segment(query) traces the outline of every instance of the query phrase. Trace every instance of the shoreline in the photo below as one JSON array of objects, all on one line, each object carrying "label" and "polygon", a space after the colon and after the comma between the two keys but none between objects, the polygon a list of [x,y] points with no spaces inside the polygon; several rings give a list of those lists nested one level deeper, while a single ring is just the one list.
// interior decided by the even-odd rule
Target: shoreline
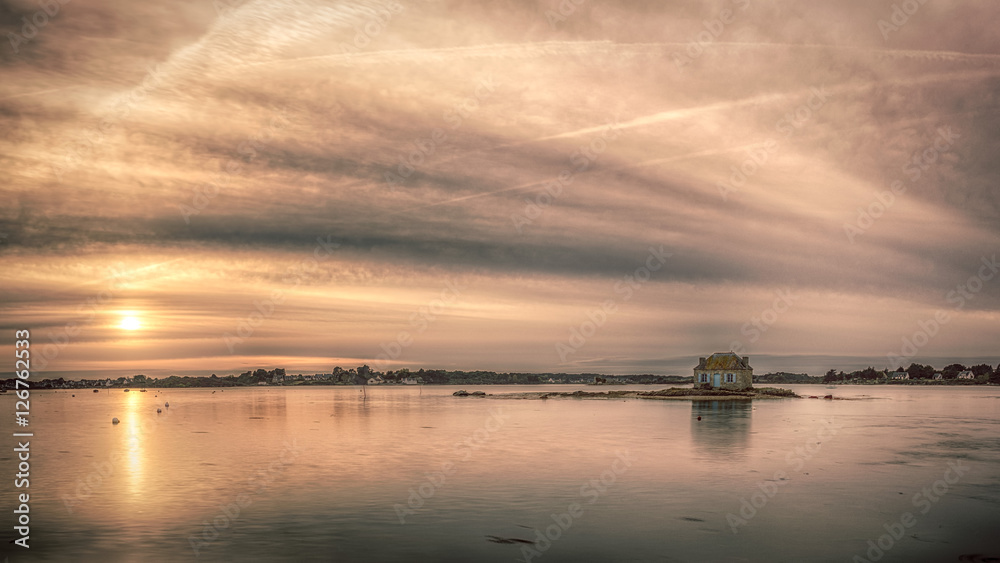
[{"label": "shoreline", "polygon": [[621,399],[681,400],[696,401],[715,401],[719,400],[730,401],[751,401],[755,399],[768,399],[805,398],[789,390],[769,387],[755,389],[751,391],[734,391],[684,388],[672,388],[655,391],[617,391],[613,390],[604,392],[586,391],[561,392],[555,391],[541,392],[521,392],[489,394],[482,391],[467,392],[460,389],[452,394],[457,397],[469,397],[523,400],[546,400],[552,398],[570,398],[600,400]]}]

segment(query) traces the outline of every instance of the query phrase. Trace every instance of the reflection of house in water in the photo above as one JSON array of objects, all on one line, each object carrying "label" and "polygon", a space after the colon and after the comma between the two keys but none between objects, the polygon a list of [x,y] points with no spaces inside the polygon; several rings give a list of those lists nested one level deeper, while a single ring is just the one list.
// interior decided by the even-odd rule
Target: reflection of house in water
[{"label": "reflection of house in water", "polygon": [[697,400],[692,402],[691,426],[692,440],[695,447],[713,455],[723,455],[742,454],[748,444],[751,424],[752,402],[748,400]]}]

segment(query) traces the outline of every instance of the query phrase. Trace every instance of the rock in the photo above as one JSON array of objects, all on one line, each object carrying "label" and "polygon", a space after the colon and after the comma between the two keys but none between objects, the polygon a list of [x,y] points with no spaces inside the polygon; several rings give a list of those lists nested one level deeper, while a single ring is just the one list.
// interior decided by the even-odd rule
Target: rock
[{"label": "rock", "polygon": [[464,390],[459,390],[455,392],[454,391],[453,396],[467,396],[470,394]]},{"label": "rock", "polygon": [[833,396],[831,395],[825,395],[823,398],[827,400],[833,400]]},{"label": "rock", "polygon": [[162,411],[162,409],[158,408],[157,408],[156,412],[159,413],[163,412]]},{"label": "rock", "polygon": [[167,407],[169,407],[169,402],[166,402],[164,406]]},{"label": "rock", "polygon": [[485,392],[481,391],[475,391],[470,394],[473,396],[485,396],[486,394]]},{"label": "rock", "polygon": [[118,418],[116,417],[115,416],[112,420],[112,424],[119,424],[120,422]]}]

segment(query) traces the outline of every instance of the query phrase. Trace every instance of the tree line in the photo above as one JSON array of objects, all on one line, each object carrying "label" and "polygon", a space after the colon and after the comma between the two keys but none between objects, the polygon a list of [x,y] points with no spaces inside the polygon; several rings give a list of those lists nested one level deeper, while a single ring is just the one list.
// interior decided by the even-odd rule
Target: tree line
[{"label": "tree line", "polygon": [[[956,381],[960,372],[971,371],[976,378],[971,383],[989,383],[1000,384],[1000,365],[995,369],[987,364],[980,364],[968,367],[962,364],[955,363],[947,366],[940,370],[936,370],[933,366],[913,363],[907,368],[900,367],[895,371],[907,373],[910,380],[936,380],[935,376],[940,373],[942,381]],[[889,378],[889,370],[876,370],[872,367],[848,373],[831,369],[823,377],[824,383],[833,383],[842,381],[863,380],[877,380]]]}]

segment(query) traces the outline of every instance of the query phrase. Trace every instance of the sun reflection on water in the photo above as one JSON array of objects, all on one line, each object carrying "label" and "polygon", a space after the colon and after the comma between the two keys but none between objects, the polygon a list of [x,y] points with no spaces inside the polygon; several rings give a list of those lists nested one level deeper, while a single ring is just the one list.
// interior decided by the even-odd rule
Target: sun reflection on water
[{"label": "sun reflection on water", "polygon": [[130,393],[125,405],[126,413],[124,420],[127,425],[127,432],[125,437],[126,465],[126,470],[129,494],[139,494],[143,489],[145,452],[144,441],[147,437],[150,429],[148,423],[144,424],[140,422],[140,407],[142,403],[142,397],[137,393]]}]

